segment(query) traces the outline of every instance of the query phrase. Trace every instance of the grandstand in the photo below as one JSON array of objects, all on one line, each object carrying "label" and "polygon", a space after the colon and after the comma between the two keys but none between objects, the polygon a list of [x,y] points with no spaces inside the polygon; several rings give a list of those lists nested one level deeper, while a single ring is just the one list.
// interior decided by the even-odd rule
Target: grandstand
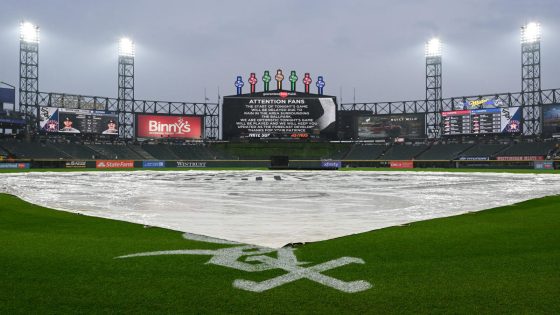
[{"label": "grandstand", "polygon": [[469,149],[475,145],[473,144],[462,144],[456,143],[458,144],[436,144],[432,145],[429,149],[425,151],[416,158],[418,160],[453,160],[457,158],[461,153]]},{"label": "grandstand", "polygon": [[389,147],[385,145],[375,145],[359,144],[354,144],[344,159],[351,160],[377,160]]},{"label": "grandstand", "polygon": [[394,145],[382,155],[379,159],[384,160],[413,160],[422,153],[429,149],[429,146],[425,144],[415,145],[410,145],[398,144]]}]

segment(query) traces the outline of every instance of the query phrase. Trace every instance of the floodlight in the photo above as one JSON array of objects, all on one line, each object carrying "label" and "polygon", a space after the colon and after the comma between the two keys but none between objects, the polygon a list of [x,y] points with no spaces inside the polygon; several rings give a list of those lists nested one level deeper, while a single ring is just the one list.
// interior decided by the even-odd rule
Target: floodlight
[{"label": "floodlight", "polygon": [[426,57],[438,57],[442,55],[442,46],[441,42],[438,38],[434,38],[425,44],[425,53]]},{"label": "floodlight", "polygon": [[121,38],[119,44],[119,56],[134,57],[135,53],[135,47],[134,43],[131,39],[127,38]]},{"label": "floodlight", "polygon": [[20,25],[20,39],[23,41],[31,43],[38,43],[39,41],[39,27],[29,22],[21,22]]},{"label": "floodlight", "polygon": [[522,43],[533,43],[535,42],[540,41],[541,35],[541,28],[540,23],[532,22],[531,22],[522,27],[521,28],[521,39]]}]

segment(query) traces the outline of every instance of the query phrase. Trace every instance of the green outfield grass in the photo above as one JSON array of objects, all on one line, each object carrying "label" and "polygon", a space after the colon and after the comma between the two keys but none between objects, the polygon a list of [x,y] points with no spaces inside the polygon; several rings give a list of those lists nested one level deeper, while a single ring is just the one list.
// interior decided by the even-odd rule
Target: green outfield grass
[{"label": "green outfield grass", "polygon": [[161,256],[118,259],[114,257],[140,252],[185,249],[213,249],[226,246],[182,239],[179,232],[52,210],[27,203],[13,196],[0,194],[0,314],[131,313],[159,314],[163,313],[208,314],[231,313],[245,314],[294,313],[334,314],[393,313],[504,313],[529,313],[558,314],[560,310],[560,196],[553,196],[480,212],[426,221],[300,246],[295,252],[299,261],[306,261],[314,265],[344,256],[361,258],[367,263],[344,266],[323,273],[344,281],[365,280],[374,285],[371,289],[357,293],[344,293],[308,280],[300,280],[260,293],[247,292],[231,286],[235,279],[261,281],[287,273],[279,270],[250,273],[206,263],[211,256]]}]

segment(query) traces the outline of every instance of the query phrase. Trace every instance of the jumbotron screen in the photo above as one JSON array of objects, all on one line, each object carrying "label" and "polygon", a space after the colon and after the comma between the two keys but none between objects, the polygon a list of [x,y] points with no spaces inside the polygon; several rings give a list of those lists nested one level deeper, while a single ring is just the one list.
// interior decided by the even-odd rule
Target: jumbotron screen
[{"label": "jumbotron screen", "polygon": [[560,104],[553,104],[544,106],[543,105],[542,112],[543,119],[542,124],[542,131],[545,136],[560,136]]},{"label": "jumbotron screen", "polygon": [[421,138],[425,136],[425,116],[422,114],[404,114],[382,115],[370,115],[372,114],[357,117],[357,133],[359,139],[392,138]]},{"label": "jumbotron screen", "polygon": [[118,118],[116,113],[95,110],[73,109],[50,107],[42,107],[40,110],[40,127],[42,131],[49,133],[77,134],[82,133],[89,134],[118,135]]},{"label": "jumbotron screen", "polygon": [[250,94],[244,94],[224,97],[223,108],[223,139],[245,139],[249,138],[262,139],[271,139],[319,138],[330,139],[336,137],[336,121],[337,111],[336,98],[331,96],[282,91],[272,91]]},{"label": "jumbotron screen", "polygon": [[203,125],[201,116],[168,115],[137,114],[136,119],[136,136],[140,138],[165,138],[188,139],[201,139],[202,135]]},{"label": "jumbotron screen", "polygon": [[521,126],[522,111],[520,107],[511,107],[507,108],[495,108],[468,110],[459,110],[442,112],[443,122],[443,135],[483,134],[510,133],[518,133],[522,131]]}]

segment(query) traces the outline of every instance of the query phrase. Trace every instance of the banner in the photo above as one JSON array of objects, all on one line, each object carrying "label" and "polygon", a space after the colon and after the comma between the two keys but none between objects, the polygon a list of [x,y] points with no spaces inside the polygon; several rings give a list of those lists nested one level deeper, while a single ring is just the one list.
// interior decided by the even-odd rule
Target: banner
[{"label": "banner", "polygon": [[97,160],[96,163],[96,168],[104,169],[125,168],[134,168],[134,161],[132,160]]},{"label": "banner", "polygon": [[487,156],[473,156],[465,157],[463,156],[458,158],[460,159],[458,160],[463,161],[485,161],[491,159]]},{"label": "banner", "polygon": [[544,160],[544,156],[499,156],[495,158],[497,159],[495,160],[502,161],[531,161]]},{"label": "banner", "polygon": [[140,138],[168,138],[191,139],[202,139],[202,116],[153,115],[138,114],[136,117],[136,136]]},{"label": "banner", "polygon": [[202,162],[176,161],[175,163],[175,167],[180,168],[206,168],[207,166],[207,162]]},{"label": "banner", "polygon": [[413,166],[413,161],[390,161],[390,168],[401,169],[411,169],[415,166]]},{"label": "banner", "polygon": [[534,169],[543,170],[550,170],[554,169],[554,162],[552,161],[535,161],[534,164]]},{"label": "banner", "polygon": [[336,161],[322,160],[321,163],[321,168],[333,169],[337,169],[341,168],[342,164],[341,161]]},{"label": "banner", "polygon": [[65,168],[86,168],[86,162],[84,161],[69,161],[65,162]]},{"label": "banner", "polygon": [[164,168],[165,166],[165,162],[163,161],[142,161],[142,167],[145,168]]},{"label": "banner", "polygon": [[30,163],[0,163],[0,169],[29,169],[30,167]]}]

